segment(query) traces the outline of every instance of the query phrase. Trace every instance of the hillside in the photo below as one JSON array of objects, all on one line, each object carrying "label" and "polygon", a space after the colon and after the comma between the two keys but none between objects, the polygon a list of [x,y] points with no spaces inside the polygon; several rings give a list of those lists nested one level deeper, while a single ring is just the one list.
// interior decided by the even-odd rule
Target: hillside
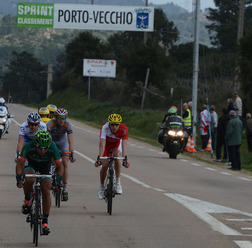
[{"label": "hillside", "polygon": [[[65,45],[71,41],[81,30],[46,29],[32,28],[20,28],[16,26],[16,8],[18,0],[7,1],[5,0],[0,0],[1,9],[0,10],[0,75],[4,68],[5,62],[9,60],[13,51],[27,51],[34,54],[43,63],[55,62],[57,57],[64,49]],[[171,3],[168,3],[164,5],[149,5],[158,8],[162,8],[164,12],[167,16],[169,21],[173,21],[180,33],[178,44],[192,42],[193,38],[193,14],[178,6]],[[200,43],[211,46],[207,31],[205,28],[207,22],[206,17],[206,12],[201,13],[201,18]],[[143,0],[108,0],[105,4],[114,5],[121,5],[144,6],[146,2]],[[95,31],[94,35],[101,39],[107,40],[105,39],[114,33],[111,31]],[[68,0],[54,0],[55,3],[71,3],[74,1]],[[90,4],[90,0],[78,0],[77,3],[82,4]],[[105,0],[94,0],[95,4],[104,4]],[[22,1],[25,2],[35,2],[31,0]],[[49,0],[45,0],[42,2],[52,2]]]}]

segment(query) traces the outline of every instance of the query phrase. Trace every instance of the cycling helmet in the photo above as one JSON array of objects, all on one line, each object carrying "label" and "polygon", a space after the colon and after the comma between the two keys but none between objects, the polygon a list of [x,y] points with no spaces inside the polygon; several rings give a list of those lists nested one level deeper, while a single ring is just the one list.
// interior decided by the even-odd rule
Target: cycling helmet
[{"label": "cycling helmet", "polygon": [[42,115],[48,115],[50,112],[48,108],[46,107],[41,107],[39,110],[39,114]]},{"label": "cycling helmet", "polygon": [[68,111],[66,109],[62,108],[58,108],[54,113],[55,116],[58,117],[64,117],[68,116]]},{"label": "cycling helmet", "polygon": [[168,114],[171,115],[177,115],[177,108],[173,106],[168,110]]},{"label": "cycling helmet", "polygon": [[58,108],[54,105],[52,104],[48,104],[50,105],[47,105],[48,110],[51,112],[55,112],[57,109]]},{"label": "cycling helmet", "polygon": [[5,104],[5,101],[3,97],[0,98],[0,103],[1,105]]},{"label": "cycling helmet", "polygon": [[109,114],[108,121],[110,124],[120,124],[122,121],[122,117],[118,114],[115,113],[110,115]]},{"label": "cycling helmet", "polygon": [[37,146],[45,147],[49,147],[50,146],[52,142],[52,138],[50,133],[47,131],[45,130],[41,130],[37,132],[34,137],[35,142]]},{"label": "cycling helmet", "polygon": [[28,116],[27,118],[27,122],[35,123],[39,123],[41,119],[40,115],[39,114],[35,112],[31,112]]}]

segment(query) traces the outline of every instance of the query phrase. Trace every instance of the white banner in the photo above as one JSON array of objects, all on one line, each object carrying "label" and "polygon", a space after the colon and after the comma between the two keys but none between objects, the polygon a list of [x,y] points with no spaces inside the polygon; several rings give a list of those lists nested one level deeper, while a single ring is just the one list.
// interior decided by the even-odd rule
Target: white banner
[{"label": "white banner", "polygon": [[104,30],[110,30],[133,31],[153,31],[154,21],[154,7],[137,7],[121,6],[99,5],[92,5],[70,4],[54,4],[54,28],[79,29]]},{"label": "white banner", "polygon": [[83,62],[83,76],[94,77],[104,77],[115,78],[116,76],[116,61],[114,60],[109,60],[91,59],[84,59]]}]

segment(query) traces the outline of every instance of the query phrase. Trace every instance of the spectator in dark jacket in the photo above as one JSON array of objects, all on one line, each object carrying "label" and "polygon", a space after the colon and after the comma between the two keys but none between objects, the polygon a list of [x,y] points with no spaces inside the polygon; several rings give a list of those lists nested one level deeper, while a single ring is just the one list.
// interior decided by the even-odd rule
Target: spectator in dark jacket
[{"label": "spectator in dark jacket", "polygon": [[217,135],[216,152],[216,159],[213,160],[216,162],[221,162],[221,154],[222,146],[224,150],[223,159],[223,160],[227,160],[227,149],[225,140],[225,136],[227,127],[227,124],[229,120],[229,116],[226,108],[223,108],[222,111],[223,115],[219,118],[218,122],[217,131]]},{"label": "spectator in dark jacket", "polygon": [[242,123],[239,117],[237,115],[236,117],[236,112],[232,109],[229,113],[230,120],[228,121],[226,133],[225,138],[228,149],[228,150],[229,157],[232,167],[228,169],[236,170],[240,170],[241,169],[240,150],[242,131]]},{"label": "spectator in dark jacket", "polygon": [[251,152],[252,152],[252,120],[251,115],[252,114],[248,113],[246,115],[246,135],[247,139],[248,151]]},{"label": "spectator in dark jacket", "polygon": [[232,98],[228,98],[230,99],[227,99],[227,104],[228,104],[227,108],[227,112],[228,114],[231,110],[235,110],[235,106],[234,106]]}]

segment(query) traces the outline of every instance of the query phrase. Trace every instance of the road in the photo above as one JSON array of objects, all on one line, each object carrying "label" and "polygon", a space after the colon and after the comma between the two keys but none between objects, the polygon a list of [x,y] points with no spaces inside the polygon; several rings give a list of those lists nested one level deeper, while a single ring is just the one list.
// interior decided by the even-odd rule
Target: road
[{"label": "road", "polygon": [[[69,195],[69,201],[63,202],[61,208],[56,208],[53,202],[49,218],[50,236],[39,236],[39,247],[57,247],[120,248],[203,248],[231,248],[235,247],[252,248],[252,178],[241,172],[235,172],[199,161],[180,154],[176,160],[169,159],[168,155],[162,152],[157,148],[145,143],[130,138],[128,146],[128,157],[132,167],[127,169],[123,168],[121,180],[123,187],[123,194],[114,198],[112,216],[107,215],[105,201],[98,200],[97,193],[99,182],[99,168],[95,168],[93,164],[98,154],[99,130],[71,119],[74,131],[74,139],[77,162],[69,165],[70,176],[68,185]],[[24,196],[22,190],[16,187],[14,158],[19,130],[19,125],[23,123],[31,109],[17,104],[12,104],[9,108],[14,117],[9,132],[0,141],[0,154],[1,158],[0,175],[0,190],[1,194],[0,213],[0,247],[33,247],[32,240],[32,234],[21,210]]]}]

